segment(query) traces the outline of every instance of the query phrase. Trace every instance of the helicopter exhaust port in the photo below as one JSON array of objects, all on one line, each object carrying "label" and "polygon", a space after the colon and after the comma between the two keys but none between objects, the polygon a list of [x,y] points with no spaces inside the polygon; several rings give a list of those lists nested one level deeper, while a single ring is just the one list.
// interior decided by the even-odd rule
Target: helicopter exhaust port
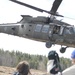
[{"label": "helicopter exhaust port", "polygon": [[48,41],[47,43],[46,41],[46,47],[49,48],[52,46],[52,42]]}]

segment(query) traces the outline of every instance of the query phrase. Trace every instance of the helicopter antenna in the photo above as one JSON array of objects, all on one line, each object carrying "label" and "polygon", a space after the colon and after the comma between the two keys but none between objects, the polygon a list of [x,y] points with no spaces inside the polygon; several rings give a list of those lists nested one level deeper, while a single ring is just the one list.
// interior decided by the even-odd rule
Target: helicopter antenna
[{"label": "helicopter antenna", "polygon": [[30,8],[36,10],[40,12],[45,12],[52,15],[56,16],[65,17],[56,13],[56,12],[58,8],[62,1],[63,0],[55,0],[52,7],[51,11],[44,10],[39,8],[25,3],[15,0],[9,0],[16,3]]}]

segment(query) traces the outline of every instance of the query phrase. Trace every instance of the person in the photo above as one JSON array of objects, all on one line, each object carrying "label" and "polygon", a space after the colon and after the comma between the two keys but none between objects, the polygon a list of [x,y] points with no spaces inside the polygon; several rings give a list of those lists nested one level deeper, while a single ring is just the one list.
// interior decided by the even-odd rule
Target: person
[{"label": "person", "polygon": [[71,54],[72,64],[75,64],[75,49]]},{"label": "person", "polygon": [[75,75],[75,50],[73,50],[73,53],[72,51],[71,56],[72,66],[68,68],[63,71],[63,75]]},{"label": "person", "polygon": [[19,62],[19,63],[16,68],[16,72],[13,73],[13,75],[26,75],[31,74],[30,69],[29,63],[26,61],[23,61]]},{"label": "person", "polygon": [[48,54],[48,60],[49,60],[47,64],[47,73],[51,75],[57,75],[60,71],[61,73],[60,74],[62,75],[61,66],[60,68],[60,63],[59,56],[57,52],[52,50],[52,52],[51,50]]}]

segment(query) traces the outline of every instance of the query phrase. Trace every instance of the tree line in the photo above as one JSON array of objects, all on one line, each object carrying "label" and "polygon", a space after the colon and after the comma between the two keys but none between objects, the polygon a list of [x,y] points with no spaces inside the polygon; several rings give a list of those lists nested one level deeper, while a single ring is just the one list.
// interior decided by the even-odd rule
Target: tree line
[{"label": "tree line", "polygon": [[[5,66],[12,67],[16,67],[17,64],[21,61],[25,60],[29,62],[30,66],[30,68],[34,69],[43,70],[43,71],[47,69],[47,64],[48,60],[46,56],[40,55],[32,55],[25,53],[23,53],[19,51],[14,52],[16,51],[14,50],[10,52],[9,50],[5,51],[2,49],[0,49],[0,66]],[[72,64],[71,65],[71,60],[67,58],[62,57],[61,56],[60,61],[62,67],[62,71],[63,70],[71,66]]]}]

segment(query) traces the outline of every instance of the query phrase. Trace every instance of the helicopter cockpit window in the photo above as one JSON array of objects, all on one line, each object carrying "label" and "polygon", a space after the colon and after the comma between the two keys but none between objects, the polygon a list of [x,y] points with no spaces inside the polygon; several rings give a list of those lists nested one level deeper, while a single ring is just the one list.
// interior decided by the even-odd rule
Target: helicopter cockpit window
[{"label": "helicopter cockpit window", "polygon": [[65,33],[63,34],[73,34],[74,32],[74,31],[73,27],[68,27],[65,29]]},{"label": "helicopter cockpit window", "polygon": [[37,32],[40,32],[42,27],[42,25],[41,24],[37,24],[35,28],[36,33]]},{"label": "helicopter cockpit window", "polygon": [[74,32],[73,27],[70,27],[69,29],[71,34],[75,33]]},{"label": "helicopter cockpit window", "polygon": [[42,29],[43,34],[44,33],[47,33],[49,29],[49,25],[44,25]]},{"label": "helicopter cockpit window", "polygon": [[75,27],[73,27],[73,30],[75,34]]}]

